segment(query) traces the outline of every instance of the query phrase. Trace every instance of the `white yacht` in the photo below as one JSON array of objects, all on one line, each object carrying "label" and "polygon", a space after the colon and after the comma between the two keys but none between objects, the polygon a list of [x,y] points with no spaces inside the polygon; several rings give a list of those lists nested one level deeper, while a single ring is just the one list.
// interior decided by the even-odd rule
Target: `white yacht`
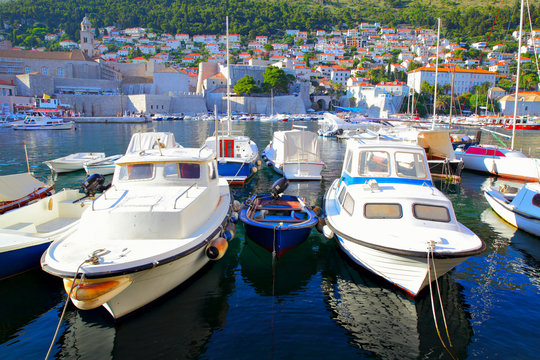
[{"label": "white yacht", "polygon": [[290,180],[321,180],[321,172],[325,165],[321,158],[319,140],[317,134],[305,130],[305,126],[294,125],[292,130],[274,132],[272,140],[264,150],[262,156],[263,160],[277,172]]},{"label": "white yacht", "polygon": [[[437,277],[441,276],[470,257],[483,251],[485,246],[481,239],[457,221],[451,201],[433,185],[425,153],[418,145],[388,142],[375,142],[363,143],[349,139],[341,177],[333,182],[325,197],[326,225],[323,229],[326,237],[331,238],[335,235],[342,250],[357,263],[374,273],[386,279],[414,296]],[[432,258],[432,265],[428,266],[428,258]]]},{"label": "white yacht", "polygon": [[20,121],[12,122],[11,127],[15,130],[70,130],[74,128],[74,122],[70,121],[65,121],[59,117],[51,117],[42,113],[34,115],[27,115],[24,120]]},{"label": "white yacht", "polygon": [[93,202],[90,209],[84,213],[76,232],[64,240],[54,242],[43,256],[41,262],[42,268],[47,272],[63,279],[65,288],[75,306],[81,309],[92,309],[102,305],[117,319],[147,304],[171,290],[192,276],[212,259],[219,259],[227,249],[227,240],[234,235],[234,224],[230,222],[231,195],[226,180],[218,177],[214,152],[206,148],[168,147],[158,139],[172,139],[167,134],[147,133],[133,136],[125,156],[117,160],[111,187]]}]

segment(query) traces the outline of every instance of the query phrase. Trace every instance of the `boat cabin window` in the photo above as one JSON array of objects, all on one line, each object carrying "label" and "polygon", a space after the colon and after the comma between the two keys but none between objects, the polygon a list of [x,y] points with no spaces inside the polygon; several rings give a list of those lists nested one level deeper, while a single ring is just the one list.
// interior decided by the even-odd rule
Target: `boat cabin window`
[{"label": "boat cabin window", "polygon": [[134,164],[125,166],[121,166],[119,176],[119,180],[145,180],[153,178],[154,168],[154,164],[148,163],[144,163],[142,164]]},{"label": "boat cabin window", "polygon": [[425,220],[443,222],[450,222],[450,214],[448,208],[443,206],[439,206],[419,204],[413,204],[413,211],[414,217],[421,220]]},{"label": "boat cabin window", "polygon": [[345,171],[350,174],[352,171],[352,152],[350,151],[348,151],[346,155],[345,162]]},{"label": "boat cabin window", "polygon": [[346,193],[346,186],[344,186],[341,191],[338,197],[339,203],[342,204]]},{"label": "boat cabin window", "polygon": [[532,204],[537,207],[540,207],[540,194],[535,194],[532,199]]},{"label": "boat cabin window", "polygon": [[425,169],[424,161],[422,155],[418,153],[396,152],[395,154],[396,172],[399,177],[404,177],[421,179],[425,179],[427,176]]},{"label": "boat cabin window", "polygon": [[369,203],[364,205],[364,216],[369,219],[397,219],[402,218],[402,208],[400,204],[376,203]]},{"label": "boat cabin window", "polygon": [[209,164],[208,162],[209,172],[209,178],[211,179],[215,179],[217,175],[216,176],[217,170],[216,172],[215,164],[214,162],[210,162]]},{"label": "boat cabin window", "polygon": [[390,175],[389,160],[389,154],[384,151],[361,151],[359,158],[359,176],[369,176],[386,177]]},{"label": "boat cabin window", "polygon": [[349,193],[347,193],[343,202],[343,209],[349,213],[349,215],[352,215],[354,211],[354,200]]},{"label": "boat cabin window", "polygon": [[198,179],[200,176],[200,165],[193,163],[171,163],[165,165],[164,170],[164,177],[167,179],[174,179],[178,178],[187,179]]}]

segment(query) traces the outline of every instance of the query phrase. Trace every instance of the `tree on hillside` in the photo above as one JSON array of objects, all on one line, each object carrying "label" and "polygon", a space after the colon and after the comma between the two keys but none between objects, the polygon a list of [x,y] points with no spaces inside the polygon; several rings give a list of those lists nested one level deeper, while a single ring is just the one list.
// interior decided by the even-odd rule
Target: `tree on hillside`
[{"label": "tree on hillside", "polygon": [[252,76],[246,75],[239,80],[238,80],[236,84],[234,85],[233,90],[238,94],[247,94],[247,95],[260,92],[260,90]]},{"label": "tree on hillside", "polygon": [[264,74],[263,72],[264,81],[270,88],[276,90],[281,93],[287,94],[289,90],[289,85],[292,84],[291,78],[287,76],[284,70],[273,66],[266,67]]}]

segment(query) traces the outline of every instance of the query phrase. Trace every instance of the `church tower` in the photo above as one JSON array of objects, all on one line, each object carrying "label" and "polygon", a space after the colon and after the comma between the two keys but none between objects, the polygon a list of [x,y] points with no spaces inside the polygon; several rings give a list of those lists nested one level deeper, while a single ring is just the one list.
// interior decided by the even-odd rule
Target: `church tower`
[{"label": "church tower", "polygon": [[86,53],[87,56],[92,57],[94,56],[94,44],[93,46],[94,39],[94,34],[92,30],[92,25],[86,15],[81,23],[80,40],[80,48],[83,53]]}]

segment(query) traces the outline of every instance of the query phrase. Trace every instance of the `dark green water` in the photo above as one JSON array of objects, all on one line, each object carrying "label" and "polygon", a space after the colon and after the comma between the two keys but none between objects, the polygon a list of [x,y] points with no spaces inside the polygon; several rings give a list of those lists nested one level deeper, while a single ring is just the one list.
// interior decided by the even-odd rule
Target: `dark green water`
[{"label": "dark green water", "polygon": [[[429,290],[412,302],[389,284],[350,262],[333,240],[328,240],[314,230],[305,243],[285,254],[277,263],[273,272],[271,255],[246,238],[241,224],[225,257],[205,268],[188,282],[146,307],[116,322],[101,308],[90,311],[80,311],[70,305],[53,350],[53,359],[257,359],[451,359],[438,339],[433,319]],[[536,326],[540,321],[540,240],[505,224],[491,212],[480,191],[487,178],[466,172],[460,185],[436,184],[453,202],[459,220],[480,236],[488,244],[484,254],[473,257],[440,279],[443,306],[453,347],[458,358],[503,359],[539,359],[540,339]],[[0,282],[0,359],[44,359],[66,298],[61,281],[37,269]],[[25,171],[26,166],[22,142],[26,141],[32,171],[41,176],[51,176],[43,161],[80,151],[105,152],[109,155],[124,152],[132,133],[141,129],[141,125],[84,124],[75,131],[43,132],[17,132],[10,129],[0,129],[0,175]],[[323,154],[327,167],[323,173],[323,181],[291,184],[287,192],[304,196],[310,203],[319,205],[327,188],[340,172],[345,144],[334,139],[321,139]],[[199,147],[212,130],[213,122],[166,122],[154,124],[158,131],[172,131],[181,145]],[[273,131],[291,127],[288,123],[245,122],[233,125],[243,130],[263,149],[268,143]],[[265,166],[245,188],[233,188],[233,196],[243,202],[251,193],[264,193],[279,176]],[[78,187],[85,177],[84,171],[56,177],[56,189]],[[527,133],[518,140],[518,147],[534,152],[540,143],[537,133]],[[304,124],[315,130],[317,123]]]}]

